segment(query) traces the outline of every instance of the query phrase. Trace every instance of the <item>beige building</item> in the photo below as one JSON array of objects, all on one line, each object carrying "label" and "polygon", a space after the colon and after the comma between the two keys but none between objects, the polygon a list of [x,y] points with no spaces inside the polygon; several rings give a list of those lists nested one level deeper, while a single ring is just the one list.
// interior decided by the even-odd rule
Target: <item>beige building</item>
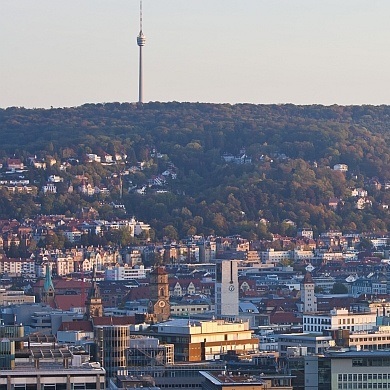
[{"label": "beige building", "polygon": [[5,306],[17,304],[30,303],[35,303],[35,296],[29,296],[24,294],[24,291],[13,291],[2,289],[0,289],[0,306]]},{"label": "beige building", "polygon": [[358,350],[390,350],[390,326],[379,326],[377,330],[373,331],[363,332],[355,332],[349,335],[349,347],[354,346]]},{"label": "beige building", "polygon": [[208,360],[220,359],[220,355],[232,350],[240,354],[251,352],[255,353],[259,351],[259,339],[252,337],[253,331],[249,329],[249,323],[240,321],[234,322],[229,322],[222,320],[199,321],[184,319],[176,319],[152,325],[147,332],[147,334],[159,339],[161,343],[175,344],[175,361],[187,361],[198,362]]}]

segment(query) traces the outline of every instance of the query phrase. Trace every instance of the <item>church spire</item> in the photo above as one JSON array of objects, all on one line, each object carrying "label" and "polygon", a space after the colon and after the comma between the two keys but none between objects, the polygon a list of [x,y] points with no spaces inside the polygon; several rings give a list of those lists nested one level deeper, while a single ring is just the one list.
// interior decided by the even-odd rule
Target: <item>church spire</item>
[{"label": "church spire", "polygon": [[46,270],[44,283],[43,287],[43,291],[42,298],[43,302],[50,305],[53,303],[55,294],[54,285],[52,279],[51,269],[48,261],[46,264]]},{"label": "church spire", "polygon": [[50,289],[54,290],[54,286],[52,280],[51,269],[48,261],[46,264],[46,269],[44,285],[44,291],[46,292],[50,290]]},{"label": "church spire", "polygon": [[93,265],[93,270],[92,274],[91,287],[89,290],[87,299],[96,298],[100,298],[100,292],[99,288],[97,284],[96,277],[96,267],[97,266]]},{"label": "church spire", "polygon": [[93,317],[99,317],[103,316],[103,307],[101,298],[100,294],[100,290],[96,280],[96,267],[94,264],[93,269],[91,284],[91,288],[89,290],[86,302],[85,301],[86,307],[86,311],[85,315],[86,319],[90,319]]}]

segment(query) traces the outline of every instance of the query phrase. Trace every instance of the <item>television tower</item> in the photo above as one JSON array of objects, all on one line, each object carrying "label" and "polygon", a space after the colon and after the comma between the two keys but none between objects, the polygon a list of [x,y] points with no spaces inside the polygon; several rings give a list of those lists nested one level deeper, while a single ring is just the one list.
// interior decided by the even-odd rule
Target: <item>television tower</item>
[{"label": "television tower", "polygon": [[143,74],[142,53],[142,49],[145,44],[146,40],[142,30],[142,0],[140,0],[140,31],[138,36],[137,37],[137,43],[139,47],[139,99],[139,103],[143,103]]}]

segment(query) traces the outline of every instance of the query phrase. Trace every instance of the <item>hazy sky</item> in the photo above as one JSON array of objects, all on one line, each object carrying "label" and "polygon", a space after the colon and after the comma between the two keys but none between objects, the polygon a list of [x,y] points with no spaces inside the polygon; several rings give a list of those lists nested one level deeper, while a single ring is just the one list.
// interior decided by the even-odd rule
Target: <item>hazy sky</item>
[{"label": "hazy sky", "polygon": [[[144,101],[228,102],[320,104],[390,104],[390,0],[143,0],[144,18],[144,31],[147,41],[143,51],[144,59]],[[89,102],[137,101],[138,53],[136,38],[139,31],[139,0],[0,0],[0,106],[51,107],[74,106]]]}]

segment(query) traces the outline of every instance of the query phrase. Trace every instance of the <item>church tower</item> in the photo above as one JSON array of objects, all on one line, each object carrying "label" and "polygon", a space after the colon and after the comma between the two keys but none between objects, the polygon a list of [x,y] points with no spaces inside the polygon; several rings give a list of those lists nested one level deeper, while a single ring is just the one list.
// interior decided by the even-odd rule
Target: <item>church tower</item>
[{"label": "church tower", "polygon": [[55,295],[55,291],[54,286],[52,280],[51,269],[48,261],[46,264],[46,269],[42,298],[42,302],[50,306],[53,306],[54,302]]},{"label": "church tower", "polygon": [[93,267],[92,284],[89,290],[86,302],[85,301],[86,307],[86,312],[85,316],[88,320],[93,317],[103,317],[103,309],[101,297],[99,288],[96,281],[96,270],[95,265]]},{"label": "church tower", "polygon": [[314,289],[315,291],[315,285],[312,277],[310,272],[307,272],[303,280],[301,287],[301,299],[303,306],[303,313],[317,312],[317,300],[315,296]]},{"label": "church tower", "polygon": [[148,314],[152,315],[153,320],[156,322],[166,321],[170,316],[169,290],[168,275],[164,268],[159,266],[154,269],[150,274],[150,280],[149,284],[150,292],[150,298],[148,308]]}]

